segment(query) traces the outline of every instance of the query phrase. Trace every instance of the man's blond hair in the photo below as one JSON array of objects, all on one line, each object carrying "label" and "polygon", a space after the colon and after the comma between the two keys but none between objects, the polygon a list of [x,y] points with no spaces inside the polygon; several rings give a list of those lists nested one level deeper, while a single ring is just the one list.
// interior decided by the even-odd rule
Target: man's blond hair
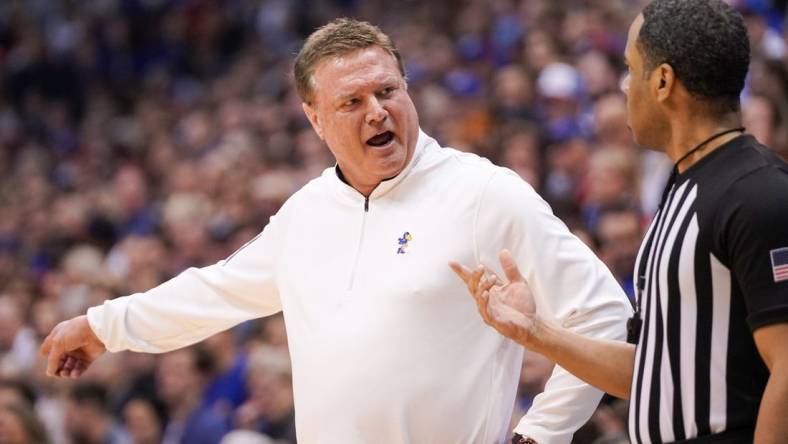
[{"label": "man's blond hair", "polygon": [[339,18],[321,27],[311,34],[296,57],[294,65],[294,79],[297,92],[304,103],[310,104],[312,100],[314,72],[319,62],[328,57],[340,57],[356,51],[376,46],[390,54],[396,60],[400,72],[404,78],[405,73],[402,59],[391,38],[375,26],[367,22],[346,18]]}]

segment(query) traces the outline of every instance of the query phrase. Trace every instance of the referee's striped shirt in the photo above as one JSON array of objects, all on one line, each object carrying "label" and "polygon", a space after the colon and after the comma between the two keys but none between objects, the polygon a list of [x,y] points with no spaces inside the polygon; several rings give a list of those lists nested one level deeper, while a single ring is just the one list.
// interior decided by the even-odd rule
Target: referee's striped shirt
[{"label": "referee's striped shirt", "polygon": [[638,302],[643,322],[636,353],[629,413],[630,440],[637,443],[672,442],[719,434],[723,442],[751,442],[759,405],[769,373],[754,344],[752,330],[768,324],[788,321],[788,274],[780,275],[782,260],[788,268],[788,166],[746,134],[718,148],[677,177],[662,207],[653,220],[639,253],[635,269],[643,271],[641,295]]}]

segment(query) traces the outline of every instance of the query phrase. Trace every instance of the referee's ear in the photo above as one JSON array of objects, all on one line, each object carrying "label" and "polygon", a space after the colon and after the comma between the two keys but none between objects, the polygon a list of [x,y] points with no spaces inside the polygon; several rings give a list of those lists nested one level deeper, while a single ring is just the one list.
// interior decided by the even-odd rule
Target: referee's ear
[{"label": "referee's ear", "polygon": [[656,68],[652,74],[651,83],[652,87],[656,94],[657,101],[664,102],[668,100],[674,92],[676,81],[675,72],[670,64],[663,63]]}]

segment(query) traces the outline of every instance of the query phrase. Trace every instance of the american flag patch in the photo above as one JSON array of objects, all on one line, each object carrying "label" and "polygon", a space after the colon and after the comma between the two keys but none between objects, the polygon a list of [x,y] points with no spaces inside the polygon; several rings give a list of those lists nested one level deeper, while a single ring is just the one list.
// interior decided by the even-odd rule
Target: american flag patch
[{"label": "american flag patch", "polygon": [[775,282],[788,281],[788,247],[777,249],[770,251],[772,269]]}]

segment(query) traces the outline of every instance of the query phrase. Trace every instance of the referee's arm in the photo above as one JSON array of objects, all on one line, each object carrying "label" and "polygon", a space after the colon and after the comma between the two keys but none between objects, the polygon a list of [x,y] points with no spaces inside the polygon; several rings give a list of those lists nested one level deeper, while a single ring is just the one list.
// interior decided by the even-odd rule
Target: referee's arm
[{"label": "referee's arm", "polygon": [[741,288],[747,310],[747,322],[752,332],[754,342],[760,355],[770,372],[769,378],[761,400],[755,430],[754,443],[788,443],[788,423],[785,419],[788,411],[788,276],[784,275],[785,254],[788,249],[788,168],[784,163],[775,162],[738,179],[727,191],[728,202],[718,210],[716,226],[720,230],[719,245],[720,254],[728,259],[737,283]]},{"label": "referee's arm", "polygon": [[758,328],[753,334],[756,345],[765,363],[770,371],[770,376],[760,405],[755,434],[755,443],[761,444],[768,443],[784,443],[788,433],[788,421],[785,421],[785,415],[788,410],[788,342],[788,323],[778,323]]},{"label": "referee's arm", "polygon": [[507,250],[501,253],[501,264],[506,276],[507,283],[497,282],[482,265],[474,271],[457,263],[451,263],[453,271],[467,284],[469,291],[475,298],[484,321],[505,336],[553,361],[583,381],[605,392],[622,399],[629,399],[635,356],[635,346],[626,342],[594,338],[579,334],[558,325],[538,315],[534,299],[517,266]]},{"label": "referee's arm", "polygon": [[537,339],[528,344],[522,343],[532,350],[543,355],[587,383],[609,394],[622,399],[628,399],[630,395],[631,383],[635,359],[635,345],[620,341],[592,338],[548,322],[541,320],[536,323],[534,333]]}]

